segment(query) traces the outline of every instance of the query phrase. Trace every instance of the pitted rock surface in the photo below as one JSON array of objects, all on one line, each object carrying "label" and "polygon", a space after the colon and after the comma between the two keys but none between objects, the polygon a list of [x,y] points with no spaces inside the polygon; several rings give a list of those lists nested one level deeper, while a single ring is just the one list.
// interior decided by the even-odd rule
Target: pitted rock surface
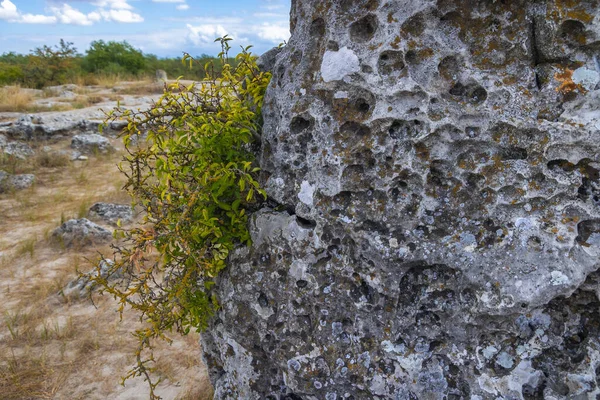
[{"label": "pitted rock surface", "polygon": [[95,153],[107,153],[112,152],[115,150],[108,139],[102,135],[96,134],[82,134],[73,136],[71,143],[71,148],[72,148],[86,154]]},{"label": "pitted rock surface", "polygon": [[94,204],[89,210],[89,216],[91,217],[100,219],[112,225],[117,225],[119,221],[126,223],[133,221],[133,210],[130,205],[99,202]]},{"label": "pitted rock surface", "polygon": [[96,244],[109,242],[112,238],[112,232],[101,226],[92,222],[85,218],[79,219],[72,219],[65,222],[60,226],[55,229],[52,233],[52,237],[57,240],[66,247],[81,247]]},{"label": "pitted rock surface", "polygon": [[596,398],[599,393],[600,329],[598,272],[600,247],[600,4],[596,0],[482,1],[353,1],[309,0],[292,2],[292,39],[278,56],[265,102],[262,153],[263,182],[274,205],[251,216],[253,247],[236,252],[219,280],[218,294],[222,307],[202,342],[218,399],[534,399]]}]

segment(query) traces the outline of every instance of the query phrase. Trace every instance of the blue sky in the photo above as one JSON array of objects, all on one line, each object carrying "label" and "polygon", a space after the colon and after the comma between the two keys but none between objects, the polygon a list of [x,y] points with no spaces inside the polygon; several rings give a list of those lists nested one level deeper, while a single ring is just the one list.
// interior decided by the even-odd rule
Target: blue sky
[{"label": "blue sky", "polygon": [[233,46],[237,48],[241,45],[254,45],[254,53],[261,53],[289,38],[289,18],[290,0],[0,0],[0,54],[7,52],[27,53],[34,48],[44,45],[56,45],[61,38],[74,43],[79,52],[84,52],[93,40],[105,40],[126,41],[146,53],[178,57],[185,51],[193,55],[205,54],[216,55],[218,48],[213,42],[214,38],[227,34],[235,38]]}]

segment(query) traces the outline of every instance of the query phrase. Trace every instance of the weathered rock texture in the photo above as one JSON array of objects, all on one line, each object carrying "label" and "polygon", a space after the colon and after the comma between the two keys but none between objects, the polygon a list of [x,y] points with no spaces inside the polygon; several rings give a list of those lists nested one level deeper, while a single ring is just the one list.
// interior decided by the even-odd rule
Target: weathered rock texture
[{"label": "weathered rock texture", "polygon": [[588,399],[600,395],[600,309],[598,275],[600,247],[600,92],[597,88],[600,69],[600,5],[596,0],[480,1],[453,0],[363,1],[292,1],[292,38],[278,58],[265,106],[262,163],[265,186],[276,207],[263,209],[252,217],[253,247],[237,252],[217,286],[222,308],[202,342],[218,399]]},{"label": "weathered rock texture", "polygon": [[81,247],[101,243],[106,243],[112,239],[112,232],[92,222],[85,218],[80,219],[72,219],[65,222],[52,232],[52,237],[57,240],[66,247]]}]

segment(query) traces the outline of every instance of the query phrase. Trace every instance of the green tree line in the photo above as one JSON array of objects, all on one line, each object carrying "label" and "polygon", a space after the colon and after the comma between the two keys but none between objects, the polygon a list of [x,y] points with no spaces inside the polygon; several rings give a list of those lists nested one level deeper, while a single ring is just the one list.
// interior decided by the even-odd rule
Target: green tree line
[{"label": "green tree line", "polygon": [[[33,49],[29,54],[19,54],[11,52],[0,55],[0,85],[19,85],[32,88],[42,88],[46,86],[74,83],[89,85],[96,84],[101,77],[110,76],[118,76],[123,80],[155,77],[155,70],[164,70],[169,78],[183,77],[183,79],[200,80],[204,78],[206,73],[204,68],[196,68],[190,69],[189,65],[184,65],[181,61],[181,57],[161,58],[151,54],[145,54],[125,41],[121,42],[100,40],[92,42],[84,54],[79,53],[72,43],[61,40],[58,45],[52,46],[44,46]],[[215,61],[214,57],[203,54],[193,58],[202,66],[211,61]],[[215,67],[219,69],[220,63],[214,62]],[[212,72],[220,74],[220,70]]]}]

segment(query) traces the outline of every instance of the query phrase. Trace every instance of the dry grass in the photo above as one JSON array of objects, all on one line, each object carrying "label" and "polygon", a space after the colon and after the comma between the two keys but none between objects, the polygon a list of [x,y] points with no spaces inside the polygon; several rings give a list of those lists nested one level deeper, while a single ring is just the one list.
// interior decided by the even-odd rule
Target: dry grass
[{"label": "dry grass", "polygon": [[86,108],[94,105],[104,101],[104,97],[96,94],[90,94],[86,95],[82,95],[78,96],[73,100],[69,100],[73,108],[78,109]]},{"label": "dry grass", "polygon": [[35,97],[30,92],[25,90],[18,86],[9,86],[7,87],[0,88],[0,112],[24,112],[29,110]]},{"label": "dry grass", "polygon": [[[130,398],[147,392],[146,384],[140,379],[130,380],[124,388],[120,384],[120,379],[132,365],[136,340],[128,333],[140,325],[136,315],[127,310],[121,323],[115,311],[116,305],[111,297],[94,296],[95,308],[88,300],[60,295],[66,284],[77,276],[76,271],[89,271],[98,256],[98,252],[109,255],[112,250],[106,245],[77,250],[55,247],[49,239],[52,231],[63,219],[86,216],[90,205],[98,201],[129,203],[129,198],[121,189],[123,179],[114,166],[121,157],[117,154],[90,158],[87,162],[52,162],[50,157],[40,153],[15,166],[17,172],[36,172],[37,185],[30,190],[0,194],[0,293],[3,300],[0,304],[0,399],[85,399]],[[166,380],[158,389],[163,398],[198,399],[211,399],[212,391],[201,363],[197,334],[182,338],[175,337],[174,345],[159,344],[155,353],[157,360],[157,374]]]},{"label": "dry grass", "polygon": [[132,95],[138,95],[161,94],[164,92],[164,84],[148,80],[128,84],[128,85],[121,87],[117,89],[117,93],[121,94]]}]

